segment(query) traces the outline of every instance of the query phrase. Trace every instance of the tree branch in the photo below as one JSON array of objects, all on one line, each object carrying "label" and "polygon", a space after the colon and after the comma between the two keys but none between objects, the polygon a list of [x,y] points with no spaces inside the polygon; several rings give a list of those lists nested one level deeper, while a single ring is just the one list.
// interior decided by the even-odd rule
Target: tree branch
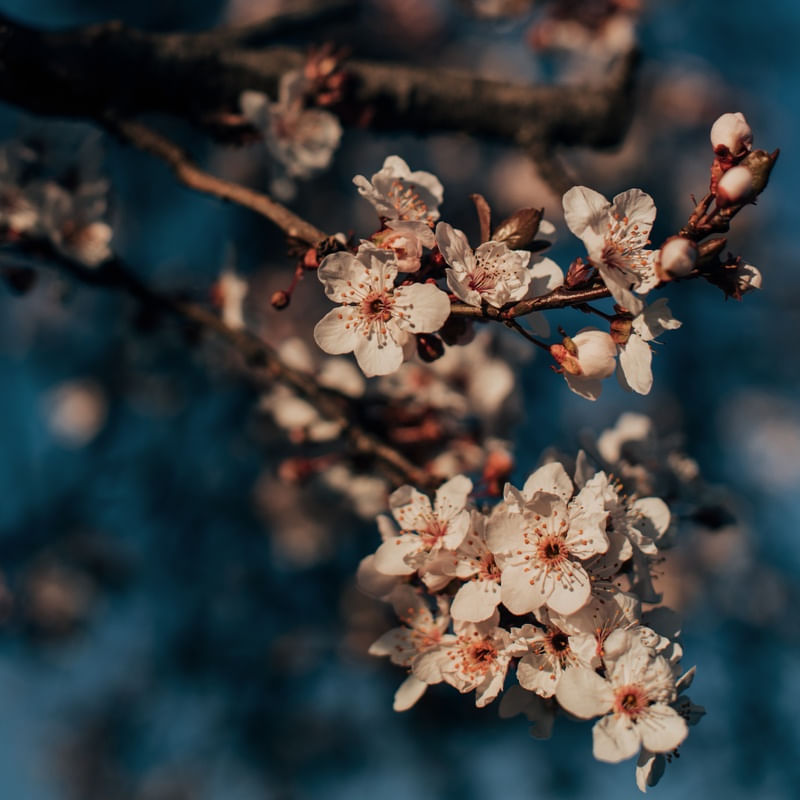
[{"label": "tree branch", "polygon": [[[37,113],[102,120],[109,112],[119,118],[157,111],[206,126],[211,116],[238,108],[239,95],[246,88],[276,94],[279,79],[286,71],[303,67],[307,58],[303,49],[287,47],[248,48],[228,30],[194,33],[149,33],[112,22],[60,32],[37,31],[0,14],[0,98]],[[569,145],[610,146],[621,141],[632,115],[632,87],[637,55],[621,57],[603,86],[515,86],[458,71],[352,59],[344,65],[351,80],[347,106],[369,111],[372,128],[458,131],[504,139],[528,146],[535,142]]]}]

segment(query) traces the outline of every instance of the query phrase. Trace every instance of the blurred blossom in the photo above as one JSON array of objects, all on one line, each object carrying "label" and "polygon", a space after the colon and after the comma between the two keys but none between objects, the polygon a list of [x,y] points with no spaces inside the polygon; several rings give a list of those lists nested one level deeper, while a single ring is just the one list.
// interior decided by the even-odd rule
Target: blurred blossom
[{"label": "blurred blossom", "polygon": [[37,632],[47,635],[60,636],[68,633],[85,620],[89,613],[95,590],[90,580],[82,573],[62,564],[49,561],[32,566],[24,577],[21,589],[21,604],[25,619]]},{"label": "blurred blossom", "polygon": [[96,437],[105,424],[108,411],[106,394],[100,385],[90,380],[70,380],[63,383],[48,392],[44,399],[44,412],[52,434],[63,444],[72,447],[83,447]]}]

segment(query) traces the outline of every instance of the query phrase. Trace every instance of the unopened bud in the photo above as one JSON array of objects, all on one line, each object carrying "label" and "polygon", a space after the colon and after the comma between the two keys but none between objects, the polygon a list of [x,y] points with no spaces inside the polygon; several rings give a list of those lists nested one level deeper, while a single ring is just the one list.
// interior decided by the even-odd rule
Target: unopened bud
[{"label": "unopened bud", "polygon": [[564,337],[563,345],[551,345],[550,352],[565,372],[593,379],[604,379],[614,372],[616,364],[617,347],[611,335],[597,329],[585,329],[573,337]]},{"label": "unopened bud", "polygon": [[418,334],[416,338],[418,354],[423,361],[431,363],[444,355],[444,345],[442,341],[438,336],[431,334]]},{"label": "unopened bud", "polygon": [[565,280],[565,285],[569,288],[576,288],[586,283],[592,275],[594,269],[591,264],[584,262],[580,257],[573,261],[568,270]]},{"label": "unopened bud", "polygon": [[666,281],[687,276],[695,267],[698,253],[696,244],[692,240],[679,236],[672,236],[664,242],[656,257],[656,270],[659,280]]},{"label": "unopened bud", "polygon": [[309,248],[305,253],[303,257],[303,266],[307,269],[315,269],[319,267],[319,261],[317,252],[315,248]]},{"label": "unopened bud", "polygon": [[451,315],[446,321],[440,330],[439,334],[445,344],[452,346],[468,344],[474,337],[474,327],[471,320],[461,317]]},{"label": "unopened bud", "polygon": [[632,317],[628,315],[614,317],[610,324],[610,335],[616,345],[623,346],[629,341],[632,328]]},{"label": "unopened bud", "polygon": [[493,496],[497,496],[501,495],[503,485],[509,478],[514,467],[514,463],[510,453],[504,449],[491,450],[484,465],[483,477],[488,493]]},{"label": "unopened bud", "polygon": [[741,112],[725,113],[717,119],[711,128],[710,137],[715,154],[723,158],[730,157],[737,159],[742,157],[751,150],[753,141],[752,131],[744,116]]},{"label": "unopened bud", "polygon": [[285,309],[290,304],[290,294],[283,290],[278,290],[273,293],[270,301],[272,306],[277,310]]},{"label": "unopened bud", "polygon": [[717,205],[722,208],[746,202],[754,194],[752,175],[748,168],[740,165],[727,170],[719,180],[716,192]]}]

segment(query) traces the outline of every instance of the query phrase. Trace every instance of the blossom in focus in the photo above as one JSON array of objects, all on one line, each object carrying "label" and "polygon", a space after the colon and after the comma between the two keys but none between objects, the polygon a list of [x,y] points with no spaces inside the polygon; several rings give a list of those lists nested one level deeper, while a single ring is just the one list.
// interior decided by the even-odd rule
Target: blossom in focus
[{"label": "blossom in focus", "polygon": [[314,329],[314,338],[321,349],[330,354],[340,354],[353,351],[360,367],[366,376],[385,375],[398,370],[404,359],[403,347],[411,333],[425,333],[437,331],[449,316],[451,305],[446,294],[431,284],[416,283],[395,288],[393,284],[398,271],[394,254],[364,242],[355,256],[346,252],[336,252],[324,258],[317,272],[328,297],[341,305],[326,314]]},{"label": "blossom in focus", "polygon": [[290,178],[306,179],[327,168],[341,139],[342,131],[338,118],[326,110],[306,107],[304,95],[307,87],[307,80],[301,70],[294,70],[284,74],[280,79],[278,101],[273,103],[264,93],[247,90],[240,95],[240,106],[246,119],[261,132],[269,152],[282,167]]},{"label": "blossom in focus", "polygon": [[563,201],[565,220],[571,232],[583,241],[590,260],[617,303],[633,314],[637,314],[643,309],[643,302],[632,293],[645,294],[657,284],[654,267],[654,251],[645,249],[656,213],[654,202],[648,194],[635,188],[615,196],[611,203],[599,193],[584,186],[576,186],[564,194]]},{"label": "blossom in focus", "polygon": [[619,345],[619,355],[617,367],[617,378],[623,387],[643,395],[648,394],[652,388],[653,378],[651,366],[652,360],[652,351],[648,343],[667,330],[676,330],[683,323],[673,318],[665,298],[660,298],[648,306],[632,320],[630,332],[626,341]]},{"label": "blossom in focus", "polygon": [[615,763],[631,757],[643,746],[652,753],[668,753],[680,745],[688,733],[686,722],[670,704],[676,697],[676,682],[672,666],[663,656],[657,655],[629,632],[617,631],[608,640],[615,639],[614,644],[606,649],[604,678],[592,669],[580,667],[566,671],[559,682],[556,692],[557,701],[569,712],[583,719],[602,716],[593,729],[593,754],[599,760]]},{"label": "blossom in focus", "polygon": [[578,395],[595,401],[602,391],[602,380],[613,373],[616,367],[617,345],[609,334],[596,328],[584,328],[575,337],[565,337],[562,344],[553,344],[550,349],[552,355],[559,364],[570,389]]},{"label": "blossom in focus", "polygon": [[436,227],[436,242],[447,264],[447,283],[452,292],[467,304],[480,307],[484,301],[490,305],[499,308],[507,303],[523,299],[533,276],[528,266],[532,256],[527,250],[510,250],[505,243],[492,241],[484,242],[473,252],[463,233],[444,222],[439,222]]},{"label": "blossom in focus", "polygon": [[666,240],[658,252],[656,258],[656,271],[659,281],[666,281],[687,276],[694,269],[697,259],[697,246],[693,241],[681,236],[673,236]]},{"label": "blossom in focus", "polygon": [[374,206],[383,221],[399,221],[405,223],[405,229],[414,233],[426,247],[433,247],[433,236],[432,225],[439,217],[439,207],[443,198],[443,187],[436,176],[426,171],[411,171],[406,162],[402,158],[392,155],[385,159],[382,169],[367,180],[365,176],[357,175],[353,180],[360,194]]},{"label": "blossom in focus", "polygon": [[429,585],[444,586],[450,579],[442,575],[437,568],[436,558],[444,551],[455,551],[467,535],[470,525],[470,513],[466,508],[468,497],[472,489],[472,482],[463,475],[457,475],[437,489],[433,506],[428,496],[408,485],[399,488],[390,496],[389,503],[394,517],[401,529],[400,535],[386,540],[377,550],[374,563],[377,570],[388,575],[410,575],[418,571]]},{"label": "blossom in focus", "polygon": [[715,153],[719,156],[725,158],[731,157],[739,159],[752,149],[753,133],[742,112],[729,112],[720,116],[713,124],[710,133],[711,143]]}]

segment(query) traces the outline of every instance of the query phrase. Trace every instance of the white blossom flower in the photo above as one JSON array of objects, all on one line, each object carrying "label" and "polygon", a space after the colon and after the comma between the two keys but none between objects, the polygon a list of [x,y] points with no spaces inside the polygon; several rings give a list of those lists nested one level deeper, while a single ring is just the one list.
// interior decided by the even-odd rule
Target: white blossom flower
[{"label": "white blossom flower", "polygon": [[458,298],[470,305],[481,306],[483,302],[498,308],[510,302],[521,300],[526,294],[533,275],[529,268],[531,253],[523,250],[510,250],[505,243],[492,241],[484,242],[473,252],[464,234],[447,223],[439,222],[436,227],[436,243],[449,267],[446,271],[448,286]]},{"label": "white blossom flower", "polygon": [[73,193],[53,181],[43,181],[30,186],[29,195],[39,211],[34,232],[48,238],[55,248],[68,257],[77,260],[90,267],[98,266],[112,255],[109,244],[113,234],[110,226],[100,219],[105,213],[107,204],[105,194],[108,185],[104,182],[80,185]]},{"label": "white blossom flower", "polygon": [[365,242],[360,246],[356,256],[346,252],[339,252],[328,255],[318,268],[318,276],[325,286],[326,296],[342,304],[325,315],[314,329],[314,339],[324,352],[339,354],[354,351],[357,362],[366,376],[385,375],[398,369],[404,358],[403,346],[411,333],[426,333],[438,330],[449,316],[450,304],[446,294],[431,284],[416,283],[394,289],[393,283],[397,273],[397,263],[393,254]]},{"label": "white blossom flower", "polygon": [[634,756],[642,745],[653,753],[667,753],[679,746],[688,733],[686,722],[670,704],[677,697],[673,668],[664,656],[656,655],[634,635],[625,631],[617,631],[609,638],[604,661],[606,673],[604,678],[592,669],[577,667],[564,672],[556,691],[557,701],[569,712],[583,719],[602,716],[593,729],[593,754],[599,760],[615,763]]},{"label": "white blossom flower", "polygon": [[[437,597],[438,613],[433,615],[422,592],[406,584],[396,586],[387,599],[393,606],[398,617],[403,624],[385,633],[371,645],[368,652],[374,656],[387,656],[393,664],[410,667],[420,655],[440,645],[451,620],[447,612],[447,600],[441,596]],[[395,711],[403,711],[412,707],[426,690],[428,684],[413,675],[409,675],[396,692],[393,706]]]},{"label": "white blossom flower", "polygon": [[495,612],[488,620],[478,623],[454,621],[455,636],[423,654],[414,661],[412,668],[414,676],[430,684],[445,681],[462,693],[476,690],[476,707],[482,707],[494,700],[502,689],[508,667],[513,657],[524,653],[526,645],[515,640],[506,629],[498,626],[499,613]]},{"label": "white blossom flower", "polygon": [[644,303],[632,293],[632,289],[641,294],[646,293],[657,284],[653,262],[655,252],[645,249],[657,210],[651,197],[639,189],[631,189],[614,197],[611,203],[601,194],[584,186],[577,186],[569,190],[563,197],[565,220],[572,233],[584,242],[591,264],[595,266],[615,301],[632,314],[639,314]]},{"label": "white blossom flower", "polygon": [[433,236],[432,225],[439,217],[439,207],[443,198],[443,187],[436,176],[426,171],[411,171],[405,161],[400,157],[392,155],[385,159],[382,169],[373,175],[369,181],[362,175],[355,176],[353,180],[360,194],[374,206],[378,214],[383,220],[404,222],[406,231],[413,231],[426,247],[433,247]]},{"label": "white blossom flower", "polygon": [[463,475],[458,475],[443,484],[436,492],[433,506],[428,497],[409,485],[398,488],[389,498],[390,509],[401,530],[399,535],[384,542],[375,553],[375,565],[378,570],[388,575],[409,575],[418,572],[429,581],[429,587],[440,587],[450,581],[448,576],[441,578],[439,573],[428,574],[442,551],[453,551],[457,549],[467,534],[470,527],[470,513],[466,508],[468,497],[472,489],[472,482]]},{"label": "white blossom flower", "polygon": [[328,111],[316,108],[306,108],[304,96],[307,86],[306,79],[301,70],[294,70],[284,74],[280,79],[278,101],[273,103],[264,93],[247,90],[240,95],[240,104],[243,115],[261,132],[269,152],[284,169],[289,177],[305,179],[327,168],[341,139],[342,129],[338,119]]},{"label": "white blossom flower", "polygon": [[489,519],[488,543],[501,569],[501,595],[503,604],[514,614],[524,614],[544,606],[563,614],[572,614],[588,602],[591,592],[589,576],[581,562],[605,551],[609,544],[605,532],[606,513],[593,490],[583,490],[567,505],[566,499],[571,493],[572,485],[560,464],[548,465],[532,473],[521,493],[510,486],[506,486],[506,502],[497,507]]},{"label": "white blossom flower", "polygon": [[372,241],[379,247],[393,252],[397,260],[398,272],[411,273],[418,271],[420,267],[424,243],[416,231],[405,222],[393,220],[388,222],[385,229],[372,237]]},{"label": "white blossom flower", "polygon": [[242,305],[249,289],[248,281],[239,276],[233,268],[227,267],[221,273],[214,287],[215,294],[221,308],[223,322],[229,327],[236,330],[242,330],[245,326],[242,309]]},{"label": "white blossom flower", "polygon": [[479,622],[491,617],[500,601],[500,570],[486,542],[486,521],[484,516],[475,510],[471,514],[471,526],[466,536],[454,553],[444,554],[441,560],[441,569],[444,574],[466,580],[454,596],[451,611],[454,619],[471,622]]},{"label": "white blossom flower", "polygon": [[713,123],[710,133],[711,143],[715,153],[720,156],[738,158],[742,157],[752,149],[753,137],[752,130],[741,112],[730,112],[722,115]]},{"label": "white blossom flower", "polygon": [[651,366],[652,352],[649,343],[666,330],[674,330],[680,327],[682,323],[672,317],[666,298],[660,298],[648,306],[632,320],[630,335],[624,344],[619,345],[619,357],[617,367],[617,379],[624,388],[645,395],[652,389],[653,378]]},{"label": "white blossom flower", "polygon": [[560,365],[569,388],[577,394],[591,400],[597,400],[602,390],[602,380],[613,373],[616,366],[617,346],[610,334],[592,327],[583,329],[573,337],[565,337],[563,344],[553,344],[550,349],[552,355]]}]

